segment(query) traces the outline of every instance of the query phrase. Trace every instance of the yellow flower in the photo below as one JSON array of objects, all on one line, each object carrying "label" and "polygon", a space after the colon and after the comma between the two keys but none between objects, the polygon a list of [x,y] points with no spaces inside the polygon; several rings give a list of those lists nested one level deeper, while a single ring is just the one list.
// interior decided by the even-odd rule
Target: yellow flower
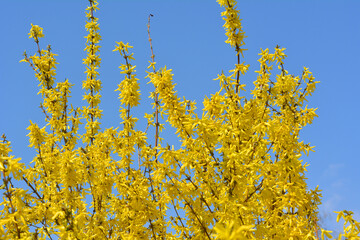
[{"label": "yellow flower", "polygon": [[43,30],[42,28],[37,25],[35,25],[31,24],[32,27],[31,28],[29,34],[28,32],[29,38],[34,38],[37,42],[38,38],[40,38],[44,37]]}]

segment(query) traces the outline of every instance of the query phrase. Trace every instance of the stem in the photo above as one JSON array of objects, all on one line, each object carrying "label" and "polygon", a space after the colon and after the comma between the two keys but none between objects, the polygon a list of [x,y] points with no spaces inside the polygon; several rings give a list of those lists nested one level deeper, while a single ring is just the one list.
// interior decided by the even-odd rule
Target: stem
[{"label": "stem", "polygon": [[[236,82],[236,94],[238,94],[239,85],[240,79],[240,73],[241,72],[237,71]],[[236,44],[237,60],[237,64],[240,64],[240,47]]]},{"label": "stem", "polygon": [[[156,149],[158,145],[159,131],[159,121],[158,117],[159,113],[159,105],[158,94],[155,88],[155,122],[156,120],[155,127],[155,147]],[[150,42],[151,55],[152,63],[156,62],[155,61],[155,56],[153,50],[152,41],[150,33],[150,20],[153,16],[151,13],[148,18],[148,25],[147,23],[148,30],[149,44]],[[157,163],[157,148],[156,150],[155,157]],[[156,73],[156,71],[154,68],[154,73]]]},{"label": "stem", "polygon": [[[158,151],[157,149],[158,145],[159,133],[159,116],[158,118],[159,112],[159,100],[157,90],[155,87],[155,135],[155,162],[158,163]],[[151,54],[152,64],[156,63],[155,62],[155,56],[153,50],[152,41],[150,33],[150,18],[154,16],[153,14],[149,14],[147,27],[149,44],[150,44]],[[160,197],[154,193],[154,189],[153,182],[151,178],[151,169],[149,166],[149,175],[151,186],[153,199],[157,202],[156,197]],[[161,204],[159,204],[159,209],[161,213],[163,208]],[[154,66],[153,71],[156,75],[156,71]],[[163,220],[163,216],[162,215],[161,220]],[[164,239],[164,237],[162,234],[162,239]],[[151,226],[153,230],[153,226],[151,224]],[[161,229],[160,234],[162,231]]]}]

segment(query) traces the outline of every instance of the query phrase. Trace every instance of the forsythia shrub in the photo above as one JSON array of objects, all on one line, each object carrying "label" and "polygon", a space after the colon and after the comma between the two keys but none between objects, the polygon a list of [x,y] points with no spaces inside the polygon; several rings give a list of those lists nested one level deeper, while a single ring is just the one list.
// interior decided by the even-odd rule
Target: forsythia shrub
[{"label": "forsythia shrub", "polygon": [[[235,49],[237,60],[234,69],[227,74],[222,73],[217,77],[220,87],[219,91],[204,99],[202,115],[195,113],[195,102],[180,98],[176,92],[171,69],[157,67],[152,48],[150,34],[150,15],[148,26],[149,41],[152,54],[147,77],[156,89],[151,95],[154,101],[152,114],[145,114],[149,127],[154,127],[154,137],[136,128],[137,119],[132,114],[140,99],[139,85],[131,46],[122,42],[117,43],[114,50],[124,59],[120,67],[123,79],[118,86],[122,127],[102,130],[99,125],[103,112],[99,109],[101,85],[98,70],[100,66],[99,45],[100,40],[98,19],[94,16],[99,5],[96,0],[89,0],[90,5],[86,10],[86,28],[88,32],[85,50],[88,56],[82,61],[86,66],[86,80],[81,84],[86,91],[84,98],[88,104],[82,108],[74,108],[69,103],[72,84],[67,80],[62,82],[56,81],[56,56],[49,47],[45,50],[40,49],[40,38],[44,37],[42,27],[32,25],[29,35],[36,43],[38,52],[30,57],[25,52],[23,61],[31,66],[38,80],[43,102],[41,106],[45,115],[46,126],[41,127],[31,122],[28,129],[30,146],[38,151],[30,165],[26,166],[11,155],[10,144],[4,134],[0,143],[0,164],[3,199],[1,204],[0,239],[320,239],[331,238],[331,232],[318,228],[318,207],[321,201],[319,189],[309,190],[305,181],[306,164],[301,159],[302,155],[313,151],[311,146],[299,140],[300,130],[316,117],[315,110],[305,105],[308,96],[314,93],[316,82],[308,68],[304,68],[301,76],[292,76],[284,67],[285,48],[276,47],[272,53],[268,48],[260,52],[260,65],[250,99],[245,99],[242,95],[245,86],[240,80],[250,67],[241,60],[245,38],[235,0],[218,0],[219,5],[225,9],[222,13],[228,44]],[[345,220],[344,232],[338,236],[348,239],[359,239],[360,224],[352,219],[352,212],[344,211],[337,215]],[[181,144],[179,148],[167,145],[160,133],[165,125],[160,120],[161,116],[174,128]],[[26,190],[15,186],[20,180],[27,186]],[[79,134],[79,127],[82,122],[86,124],[84,133]]]}]

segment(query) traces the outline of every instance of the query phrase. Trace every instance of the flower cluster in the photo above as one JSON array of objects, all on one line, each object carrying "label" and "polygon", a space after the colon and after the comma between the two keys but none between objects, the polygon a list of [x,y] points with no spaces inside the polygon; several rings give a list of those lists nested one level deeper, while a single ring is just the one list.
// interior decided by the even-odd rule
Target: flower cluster
[{"label": "flower cluster", "polygon": [[32,25],[30,26],[32,26],[30,31],[28,35],[29,35],[29,38],[34,38],[34,39],[37,43],[39,40],[37,39],[44,37],[43,30],[42,28],[37,25],[30,24]]},{"label": "flower cluster", "polygon": [[236,9],[236,1],[234,0],[218,0],[218,2],[221,7],[225,7],[225,11],[220,14],[222,15],[225,22],[224,27],[226,31],[226,33],[225,33],[228,38],[225,42],[229,44],[233,47],[234,47],[237,52],[237,54],[242,54],[245,49],[241,49],[241,46],[245,45],[244,39],[246,38],[245,33],[242,28],[241,20],[239,16],[240,11]]},{"label": "flower cluster", "polygon": [[133,58],[133,53],[129,54],[129,48],[134,48],[122,42],[118,42],[116,48],[112,51],[118,51],[125,60],[125,64],[121,64],[119,68],[121,69],[121,74],[125,74],[125,79],[118,85],[118,89],[115,91],[120,91],[119,98],[122,104],[126,106],[133,107],[138,105],[140,100],[140,93],[139,89],[140,89],[138,81],[139,80],[136,76],[135,71],[136,73],[135,67],[129,62],[136,59]]},{"label": "flower cluster", "polygon": [[100,67],[101,59],[98,53],[100,46],[98,45],[101,39],[99,32],[99,27],[98,18],[94,17],[95,11],[99,9],[98,6],[98,2],[95,0],[90,0],[90,6],[86,8],[86,13],[87,21],[85,27],[89,33],[86,37],[86,46],[85,50],[87,53],[87,57],[82,61],[86,66],[86,80],[84,80],[82,86],[88,92],[84,95],[84,99],[88,102],[89,106],[83,108],[82,111],[83,115],[87,121],[86,126],[87,133],[83,140],[85,143],[93,142],[95,136],[98,132],[100,128],[100,123],[97,119],[101,119],[102,112],[99,108],[100,100],[101,96],[100,94],[101,86],[101,82],[98,78],[99,72],[96,70]]}]

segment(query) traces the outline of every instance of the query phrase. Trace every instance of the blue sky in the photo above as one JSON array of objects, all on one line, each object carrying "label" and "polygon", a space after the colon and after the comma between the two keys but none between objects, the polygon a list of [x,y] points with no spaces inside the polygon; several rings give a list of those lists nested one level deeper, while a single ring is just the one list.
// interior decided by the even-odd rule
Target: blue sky
[{"label": "blue sky", "polygon": [[[309,102],[310,107],[317,107],[319,117],[303,131],[302,139],[314,145],[316,152],[303,160],[310,163],[308,170],[308,184],[312,189],[318,184],[323,191],[323,204],[320,211],[324,218],[324,227],[338,229],[334,226],[335,218],[331,212],[345,209],[354,211],[360,221],[360,211],[359,200],[360,194],[359,179],[360,162],[358,137],[360,133],[359,121],[360,87],[359,75],[360,37],[360,1],[340,0],[327,1],[323,0],[311,1],[260,0],[256,1],[244,0],[238,4],[244,30],[247,36],[246,43],[245,62],[251,65],[248,74],[242,78],[249,92],[256,77],[254,72],[260,66],[257,61],[260,48],[274,48],[277,44],[286,49],[285,67],[294,75],[301,74],[303,66],[309,67],[317,80],[321,82]],[[153,14],[151,28],[156,61],[159,65],[173,69],[174,77],[180,95],[192,100],[196,100],[201,110],[203,97],[217,91],[218,83],[213,80],[222,70],[226,71],[232,68],[236,61],[234,50],[224,43],[225,38],[222,20],[220,14],[222,10],[215,1],[203,0],[162,1],[158,0],[131,1],[102,0],[99,5],[100,11],[96,14],[99,19],[102,38],[100,78],[103,82],[103,94],[101,107],[104,111],[103,128],[119,125],[117,93],[113,91],[121,79],[118,67],[122,59],[117,53],[113,52],[115,41],[129,42],[134,48],[138,76],[141,81],[143,107],[137,108],[139,116],[151,110],[147,95],[152,89],[144,78],[150,55],[146,26],[148,15]],[[2,24],[0,43],[2,50],[0,54],[0,106],[1,111],[0,124],[0,134],[5,133],[12,144],[14,154],[29,163],[35,152],[28,148],[27,128],[30,120],[41,123],[44,117],[38,106],[41,100],[33,71],[27,64],[19,62],[25,49],[30,54],[35,54],[35,44],[27,35],[32,23],[43,27],[45,36],[40,43],[44,49],[50,43],[54,53],[58,54],[57,80],[67,79],[74,84],[72,101],[75,106],[83,105],[81,83],[85,76],[82,60],[85,56],[84,50],[85,44],[85,8],[88,4],[86,0],[39,1],[2,1],[2,13],[0,17]]]}]

